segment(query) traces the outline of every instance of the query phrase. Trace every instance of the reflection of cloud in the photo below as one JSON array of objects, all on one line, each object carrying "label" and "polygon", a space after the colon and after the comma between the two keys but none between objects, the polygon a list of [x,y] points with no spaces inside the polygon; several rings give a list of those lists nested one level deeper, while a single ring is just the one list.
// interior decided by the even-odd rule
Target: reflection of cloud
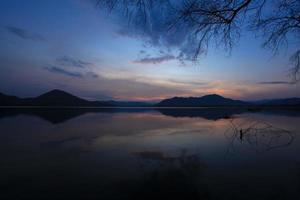
[{"label": "reflection of cloud", "polygon": [[82,68],[85,68],[91,65],[92,65],[92,63],[80,60],[81,59],[76,59],[69,56],[64,56],[57,58],[56,61],[58,64],[66,66]]},{"label": "reflection of cloud", "polygon": [[38,41],[45,41],[46,39],[42,36],[38,34],[34,33],[32,33],[24,29],[12,26],[6,26],[5,28],[12,34],[13,34],[19,37],[20,38],[29,40]]},{"label": "reflection of cloud", "polygon": [[293,84],[291,82],[283,81],[263,81],[265,82],[260,82],[257,84],[264,84],[266,85],[271,84],[269,85],[276,84],[274,85],[279,84]]},{"label": "reflection of cloud", "polygon": [[162,55],[164,56],[152,57],[147,57],[137,60],[134,61],[134,63],[145,64],[157,64],[167,61],[173,60],[176,58],[172,55]]},{"label": "reflection of cloud", "polygon": [[81,73],[77,72],[68,71],[64,69],[58,67],[52,66],[50,67],[43,68],[46,70],[53,73],[60,74],[73,77],[81,78],[84,76]]}]

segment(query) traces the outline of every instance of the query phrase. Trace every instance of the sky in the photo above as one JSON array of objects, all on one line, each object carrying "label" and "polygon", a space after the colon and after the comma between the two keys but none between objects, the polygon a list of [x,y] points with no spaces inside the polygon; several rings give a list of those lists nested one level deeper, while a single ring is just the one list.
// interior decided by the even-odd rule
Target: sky
[{"label": "sky", "polygon": [[91,0],[1,0],[0,5],[0,92],[21,97],[33,97],[53,89],[60,89],[89,100],[105,100],[112,99],[119,100],[156,101],[175,96],[199,96],[216,93],[231,98],[246,100],[251,100],[294,97],[300,97],[300,84],[290,84],[291,79],[288,75],[289,65],[289,56],[295,46],[291,45],[288,49],[282,50],[276,55],[260,46],[263,41],[251,32],[243,31],[239,40],[230,53],[221,48],[210,48],[207,54],[201,56],[197,62],[181,62],[177,57],[179,49],[178,44],[182,37],[182,33],[168,35],[166,39],[159,37],[159,29],[150,36],[140,31],[133,32],[125,21],[117,14],[109,14],[104,10],[97,8]]}]

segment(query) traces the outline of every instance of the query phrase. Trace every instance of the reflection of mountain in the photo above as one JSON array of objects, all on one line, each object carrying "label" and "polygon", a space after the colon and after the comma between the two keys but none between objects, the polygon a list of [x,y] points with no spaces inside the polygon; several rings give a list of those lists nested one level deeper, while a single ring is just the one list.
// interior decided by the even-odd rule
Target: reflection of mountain
[{"label": "reflection of mountain", "polygon": [[121,113],[123,112],[128,113],[147,112],[151,112],[155,111],[151,109],[123,108],[0,108],[0,119],[6,117],[21,115],[21,114],[30,115],[36,116],[40,118],[50,122],[54,124],[61,123],[62,123],[76,117],[89,113]]},{"label": "reflection of mountain", "polygon": [[[39,106],[44,108],[28,108],[24,107],[20,108],[0,108],[0,117],[11,116],[22,114],[33,115],[37,116],[52,123],[61,123],[78,116],[88,113],[104,113],[127,112],[154,112],[155,109],[147,108],[125,108],[126,107],[149,106],[149,104],[138,102],[99,101],[89,101],[85,100],[63,91],[57,90],[53,90],[49,92],[34,98],[17,98],[19,97],[5,95],[0,93],[0,106]],[[292,116],[300,116],[300,112],[294,111],[296,107],[292,107],[293,110],[289,109],[280,109],[280,107],[268,107],[256,106],[259,105],[267,105],[269,101],[270,105],[282,105],[285,103],[291,105],[299,99],[295,98],[291,99],[271,100],[255,103],[255,107],[252,106],[247,109],[247,105],[251,105],[249,103],[237,100],[228,99],[218,95],[207,95],[199,98],[191,97],[188,98],[176,97],[164,100],[158,104],[159,108],[155,110],[158,111],[164,115],[175,117],[199,117],[211,120],[215,120],[224,118],[228,118],[235,114],[239,114],[251,111],[260,112],[268,114],[274,114]],[[224,106],[217,108],[175,108],[179,106],[185,107],[200,106]],[[161,107],[169,106],[174,108],[163,108]],[[117,108],[119,106],[124,108]]]},{"label": "reflection of mountain", "polygon": [[[248,112],[252,112],[245,108],[185,108],[160,108],[156,109],[148,108],[115,108],[111,107],[103,108],[90,108],[84,107],[86,108],[0,108],[0,119],[5,117],[16,116],[21,114],[37,116],[38,117],[54,124],[61,123],[73,118],[89,113],[136,113],[155,112],[159,111],[162,115],[173,117],[189,117],[193,118],[196,117],[203,118],[208,120],[212,120],[225,119],[229,118],[236,114],[240,114]],[[263,114],[285,116],[298,117],[300,116],[300,112],[289,109],[261,109],[255,111]]]},{"label": "reflection of mountain", "polygon": [[9,109],[1,109],[0,112],[0,118],[12,116],[15,116],[23,114],[36,116],[40,118],[50,122],[54,124],[58,123],[62,123],[68,120],[84,114],[88,112],[88,110],[84,109],[62,109],[56,108],[51,109],[37,108],[13,108]]},{"label": "reflection of mountain", "polygon": [[172,109],[166,108],[157,109],[160,110],[158,111],[165,115],[175,117],[199,117],[204,118],[210,120],[216,120],[224,118],[229,118],[233,115],[236,114],[240,114],[247,111],[246,109],[230,108],[202,108],[198,109],[178,108],[170,108]]}]

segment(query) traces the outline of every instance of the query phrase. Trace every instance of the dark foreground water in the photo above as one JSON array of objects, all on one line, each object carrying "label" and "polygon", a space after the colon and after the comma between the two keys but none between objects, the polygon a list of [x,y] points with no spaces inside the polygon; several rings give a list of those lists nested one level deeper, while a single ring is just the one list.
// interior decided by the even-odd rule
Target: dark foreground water
[{"label": "dark foreground water", "polygon": [[268,199],[300,199],[300,116],[298,112],[281,110],[251,113],[240,110],[222,109],[101,109],[96,110],[88,109],[0,109],[0,199],[134,199],[181,199],[185,200],[202,199],[249,199],[253,200]]}]

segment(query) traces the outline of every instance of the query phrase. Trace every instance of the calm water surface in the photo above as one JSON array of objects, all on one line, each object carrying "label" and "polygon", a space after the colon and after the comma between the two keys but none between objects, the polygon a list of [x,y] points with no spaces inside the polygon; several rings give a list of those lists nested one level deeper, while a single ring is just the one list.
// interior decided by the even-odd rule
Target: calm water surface
[{"label": "calm water surface", "polygon": [[300,113],[290,111],[249,113],[237,110],[211,109],[167,109],[163,110],[131,109],[76,110],[10,109],[0,109],[0,199],[229,199],[300,199]]}]

